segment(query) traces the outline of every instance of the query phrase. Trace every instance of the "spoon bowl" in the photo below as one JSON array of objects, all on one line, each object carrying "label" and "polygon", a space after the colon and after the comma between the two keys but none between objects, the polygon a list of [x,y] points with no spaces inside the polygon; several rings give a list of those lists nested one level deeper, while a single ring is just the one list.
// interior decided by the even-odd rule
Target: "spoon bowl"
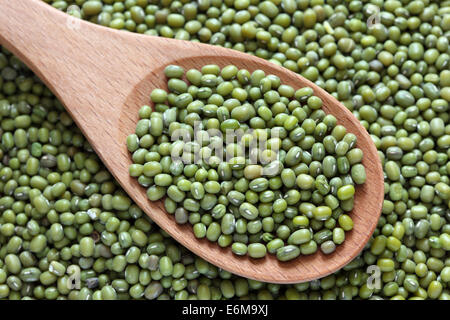
[{"label": "spoon bowl", "polygon": [[[369,135],[352,113],[334,98],[315,84],[295,73],[257,57],[221,47],[186,41],[169,39],[118,31],[92,24],[72,17],[51,7],[39,0],[24,0],[18,1],[0,0],[0,43],[17,56],[37,74],[65,106],[68,112],[111,173],[136,204],[156,223],[172,237],[195,254],[217,266],[235,274],[260,281],[275,283],[297,283],[324,277],[342,268],[359,254],[371,237],[380,216],[384,193],[383,174],[377,150]],[[222,67],[232,64],[250,71],[261,69],[280,78],[282,82],[296,89],[308,86],[314,90],[314,94],[322,99],[324,111],[335,116],[346,129],[357,136],[357,145],[364,153],[363,163],[367,174],[367,182],[357,187],[354,202],[354,208],[350,214],[354,222],[354,229],[346,233],[346,239],[332,254],[326,255],[320,252],[307,256],[301,256],[289,262],[279,262],[274,255],[269,254],[263,259],[235,256],[229,248],[221,248],[215,243],[195,238],[190,225],[177,225],[173,216],[166,213],[162,201],[150,202],[146,195],[146,189],[140,186],[135,178],[129,177],[128,168],[132,161],[126,146],[126,137],[134,131],[138,118],[138,111],[142,105],[150,103],[150,92],[156,88],[168,89],[163,70],[168,64],[178,64],[186,70],[209,64],[216,64]]]}]

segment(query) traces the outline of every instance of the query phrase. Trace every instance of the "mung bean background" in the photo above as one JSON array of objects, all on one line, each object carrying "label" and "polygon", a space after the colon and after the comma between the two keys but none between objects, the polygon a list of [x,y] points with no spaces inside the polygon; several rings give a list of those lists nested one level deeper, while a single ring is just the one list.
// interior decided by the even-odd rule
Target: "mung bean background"
[{"label": "mung bean background", "polygon": [[[450,212],[449,208],[450,134],[448,103],[450,99],[449,43],[450,19],[450,1],[426,0],[379,0],[365,1],[285,0],[263,1],[247,0],[151,1],[147,0],[45,1],[65,12],[70,4],[81,8],[70,12],[84,19],[117,29],[215,44],[254,54],[295,71],[319,85],[339,99],[366,127],[378,149],[385,173],[385,196],[382,215],[371,240],[361,255],[337,273],[315,281],[293,285],[273,285],[236,277],[194,256],[172,240],[143,214],[112,178],[55,97],[19,60],[2,49],[0,55],[0,298],[7,299],[433,299],[449,300],[450,296]],[[380,269],[380,288],[372,287],[367,267]],[[80,288],[67,286],[68,280],[79,274]]]}]

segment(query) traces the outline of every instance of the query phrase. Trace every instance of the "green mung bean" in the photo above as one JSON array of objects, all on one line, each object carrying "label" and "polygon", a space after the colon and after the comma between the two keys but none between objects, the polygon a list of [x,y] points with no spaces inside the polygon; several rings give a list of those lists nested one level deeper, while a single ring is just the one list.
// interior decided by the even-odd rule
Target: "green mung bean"
[{"label": "green mung bean", "polygon": [[[110,1],[90,0],[79,3],[81,11],[71,10],[71,14],[105,26],[128,31],[209,43],[251,53],[299,73],[337,97],[361,122],[374,140],[387,175],[386,162],[394,161],[400,173],[390,169],[385,181],[385,206],[371,242],[379,243],[379,236],[386,237],[383,244],[373,251],[370,244],[350,265],[328,277],[307,283],[281,286],[244,279],[222,271],[190,254],[163,233],[143,215],[130,208],[120,212],[112,206],[112,197],[122,192],[101,163],[90,176],[80,172],[93,169],[83,163],[89,157],[99,162],[81,133],[50,92],[19,60],[4,49],[0,49],[0,117],[1,121],[0,176],[0,247],[7,251],[0,253],[0,299],[169,299],[222,298],[263,299],[449,299],[448,286],[450,272],[445,259],[448,248],[448,201],[449,145],[448,117],[449,83],[446,2],[433,0],[425,3],[413,1],[401,7],[393,0],[384,1],[379,11],[380,23],[366,27],[371,5],[354,0],[345,3],[278,1],[221,3],[201,1],[197,4],[174,2],[169,6],[142,1]],[[273,124],[276,114],[288,112],[301,122],[310,117],[319,122],[315,126],[297,127],[283,136],[285,152],[300,142],[307,148],[322,139],[327,154],[333,156],[338,142],[350,143],[342,129],[336,130],[333,139],[323,133],[321,121],[331,130],[338,125],[337,120],[310,113],[315,106],[312,88],[294,88],[294,99],[289,101],[292,90],[283,86],[282,81],[262,72],[240,71],[235,65],[211,72],[233,85],[248,86],[248,99],[261,99],[249,123],[251,128],[264,128]],[[117,253],[119,233],[140,227],[149,237],[148,243],[136,245],[143,260],[157,242],[157,257],[168,256],[174,259],[173,275],[178,277],[177,264],[185,265],[184,277],[187,283],[167,279],[156,269],[141,265],[138,284],[131,275],[121,277],[111,269],[111,260]],[[201,88],[202,71],[188,69],[185,74],[191,85],[169,96],[164,89],[149,93],[157,111],[163,113],[179,94],[185,93],[220,104],[212,88]],[[144,121],[139,142],[134,138],[127,143],[136,164],[162,160],[157,148],[147,151],[154,144],[159,145],[165,138],[150,140],[149,128]],[[380,290],[370,289],[365,280],[367,267],[385,258],[395,261],[393,270],[382,274]],[[170,111],[163,118],[163,127],[171,121],[170,134],[185,120],[203,119],[202,105],[191,106],[200,115],[187,117],[184,110],[175,121]],[[343,184],[336,164],[326,169],[322,159],[322,174],[327,177],[333,197]],[[86,264],[87,258],[80,259],[79,240],[88,236],[92,236],[96,244],[92,265]],[[272,213],[269,202],[259,206],[250,195],[246,201],[258,207],[261,219],[272,218],[276,224],[283,224],[284,213]],[[296,176],[301,173],[317,177],[308,167],[321,154],[316,152],[313,158],[306,149],[301,158],[302,166],[291,168]],[[81,290],[67,290],[65,282],[75,266],[83,266]],[[51,284],[47,275],[41,283],[40,274],[48,270],[59,273],[54,267],[56,261],[67,268],[67,274]],[[23,265],[19,275],[11,274],[5,266],[5,256],[14,253]],[[27,249],[28,243],[39,234],[48,237],[45,250],[36,254]],[[292,219],[296,228],[324,227],[302,213]],[[280,100],[271,105],[264,101],[259,81],[266,77],[264,90],[277,90]],[[351,148],[345,156],[350,166],[345,175],[352,174],[351,166],[361,162],[363,154],[359,149]],[[424,238],[416,239],[415,226],[423,218],[431,223]],[[41,194],[49,200],[49,208],[39,212],[33,205],[33,199]],[[66,212],[54,212],[54,201],[68,198],[70,204]],[[283,240],[276,238],[266,244],[271,254],[285,245]],[[65,11],[74,1],[47,0],[57,8]],[[104,224],[109,216],[117,216],[118,226],[106,232]],[[150,120],[153,104],[139,110],[139,118]],[[152,177],[141,174],[137,180],[148,189],[154,182]],[[313,201],[312,192],[306,189],[301,192],[301,202]],[[414,212],[414,219],[410,209],[418,205],[426,206],[428,213]],[[220,121],[208,118],[207,128],[220,128]],[[74,216],[83,211],[91,212],[87,222]],[[333,241],[340,239],[342,232],[338,226],[333,231]],[[31,156],[39,161],[30,160],[27,172],[21,162]],[[243,177],[242,173],[230,171],[230,179]],[[79,180],[88,188],[82,189],[78,181],[71,190],[71,180]],[[58,154],[67,154],[71,165],[61,157],[57,165]],[[31,182],[33,176],[47,180],[48,187],[35,179]],[[343,212],[334,209],[333,216],[337,221]],[[274,193],[272,202],[279,198],[280,193],[267,188]],[[207,107],[208,116],[214,115],[214,108]],[[171,253],[175,246],[183,258]],[[21,248],[17,249],[17,238],[23,239]],[[240,105],[224,101],[232,109]],[[229,205],[220,194],[217,201]],[[189,194],[190,186],[179,190]],[[85,281],[86,277],[95,277],[96,281]],[[250,181],[262,176],[245,177]],[[163,164],[164,174],[170,165]],[[390,263],[380,262],[384,269]],[[126,287],[123,279],[132,282]],[[169,156],[170,150],[161,148]]]}]

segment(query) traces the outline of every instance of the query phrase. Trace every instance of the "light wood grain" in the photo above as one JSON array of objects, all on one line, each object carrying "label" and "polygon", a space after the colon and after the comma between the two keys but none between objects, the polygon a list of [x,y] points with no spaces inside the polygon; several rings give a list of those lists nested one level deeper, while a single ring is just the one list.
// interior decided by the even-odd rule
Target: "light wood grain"
[{"label": "light wood grain", "polygon": [[[322,89],[297,74],[258,58],[224,48],[191,42],[141,35],[109,29],[79,20],[74,24],[67,14],[52,8],[39,0],[0,0],[0,43],[16,55],[40,77],[65,106],[67,110],[106,166],[128,194],[154,221],[180,243],[199,256],[224,269],[241,276],[273,283],[295,283],[320,278],[336,271],[352,260],[364,247],[376,227],[381,210],[384,190],[382,170],[376,149],[368,134],[351,112]],[[310,86],[324,102],[324,110],[336,116],[339,122],[358,137],[358,147],[364,151],[363,163],[367,172],[367,183],[357,188],[354,209],[351,214],[354,221],[354,229],[346,234],[346,240],[333,254],[326,256],[320,253],[309,256],[302,256],[288,263],[280,263],[271,255],[263,259],[255,259],[234,256],[230,249],[223,249],[213,243],[197,240],[193,235],[191,225],[177,225],[172,216],[165,213],[162,202],[152,203],[147,199],[144,188],[140,187],[135,179],[127,175],[131,159],[125,144],[126,136],[134,131],[140,106],[149,103],[149,94],[153,88],[166,88],[166,81],[162,71],[167,64],[181,64],[185,69],[198,68],[209,63],[215,63],[222,67],[231,64],[250,70],[262,69],[268,74],[276,74],[285,83],[295,88]]]}]

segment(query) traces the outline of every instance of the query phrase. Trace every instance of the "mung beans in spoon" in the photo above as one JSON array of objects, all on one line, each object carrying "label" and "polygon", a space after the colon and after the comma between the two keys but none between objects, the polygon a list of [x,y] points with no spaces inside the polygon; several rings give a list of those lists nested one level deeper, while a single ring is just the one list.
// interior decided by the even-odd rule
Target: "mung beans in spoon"
[{"label": "mung beans in spoon", "polygon": [[296,89],[282,83],[279,77],[265,74],[262,70],[249,71],[232,65],[221,68],[216,65],[205,65],[199,70],[191,69],[186,72],[181,66],[169,65],[165,69],[168,91],[156,87],[150,96],[153,108],[145,104],[139,111],[139,119],[135,132],[127,137],[127,146],[132,155],[133,164],[129,168],[130,175],[138,179],[139,184],[147,189],[147,196],[152,202],[164,198],[165,211],[174,215],[177,224],[191,223],[195,237],[215,242],[221,247],[230,247],[235,255],[248,255],[252,258],[263,258],[267,253],[274,254],[281,261],[289,261],[301,255],[310,255],[319,250],[330,255],[345,239],[345,233],[354,227],[349,213],[353,208],[353,200],[358,185],[365,183],[366,175],[362,162],[363,152],[356,146],[356,136],[338,123],[335,117],[321,110],[322,100],[313,94],[313,89],[306,87]]}]

